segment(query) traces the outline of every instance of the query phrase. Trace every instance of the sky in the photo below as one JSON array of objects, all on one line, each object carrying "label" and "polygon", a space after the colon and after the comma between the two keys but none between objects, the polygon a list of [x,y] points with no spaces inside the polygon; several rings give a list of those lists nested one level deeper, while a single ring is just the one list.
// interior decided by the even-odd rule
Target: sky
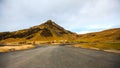
[{"label": "sky", "polygon": [[70,31],[75,32],[81,34],[86,33],[99,31],[114,28],[120,28],[120,0],[0,0],[0,32],[10,31],[14,31],[23,29],[31,27],[37,25],[41,25],[39,24],[43,23],[48,20],[51,20],[55,22],[59,25]]}]

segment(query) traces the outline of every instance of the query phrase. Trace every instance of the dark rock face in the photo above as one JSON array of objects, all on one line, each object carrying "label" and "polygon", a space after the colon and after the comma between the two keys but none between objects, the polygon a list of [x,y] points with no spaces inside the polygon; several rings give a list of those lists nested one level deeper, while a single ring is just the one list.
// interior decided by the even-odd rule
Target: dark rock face
[{"label": "dark rock face", "polygon": [[35,33],[36,33],[41,30],[38,28],[33,29],[32,27],[32,29],[30,28],[31,29],[17,31],[13,32],[6,32],[0,33],[0,40],[3,40],[9,38],[23,38]]},{"label": "dark rock face", "polygon": [[53,36],[51,32],[49,32],[51,31],[46,28],[44,28],[40,34],[41,36],[46,37],[52,37]]},{"label": "dark rock face", "polygon": [[0,33],[0,40],[5,39],[9,37],[8,34],[9,36],[10,32],[4,32]]}]

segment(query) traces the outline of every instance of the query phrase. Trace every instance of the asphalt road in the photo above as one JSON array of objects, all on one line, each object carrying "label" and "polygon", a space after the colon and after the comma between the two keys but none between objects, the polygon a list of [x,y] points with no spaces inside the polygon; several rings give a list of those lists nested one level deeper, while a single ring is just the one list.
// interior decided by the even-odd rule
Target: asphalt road
[{"label": "asphalt road", "polygon": [[109,53],[103,51],[99,51],[87,49],[77,48],[65,46],[42,46],[44,47],[40,47],[33,49],[29,50],[19,51],[7,53],[0,53],[0,68],[120,68],[120,56],[119,54]]}]

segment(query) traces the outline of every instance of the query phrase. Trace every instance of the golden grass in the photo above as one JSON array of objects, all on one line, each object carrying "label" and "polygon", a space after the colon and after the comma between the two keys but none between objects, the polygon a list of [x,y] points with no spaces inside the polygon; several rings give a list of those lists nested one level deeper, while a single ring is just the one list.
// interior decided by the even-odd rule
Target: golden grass
[{"label": "golden grass", "polygon": [[90,33],[85,34],[81,35],[80,34],[77,40],[79,42],[120,42],[120,28],[113,28],[115,29],[110,29],[98,32]]},{"label": "golden grass", "polygon": [[0,48],[0,52],[7,52],[19,50],[22,50],[34,48],[36,47],[32,45],[20,45],[18,46],[1,46]]},{"label": "golden grass", "polygon": [[77,47],[88,48],[100,50],[107,50],[105,49],[110,50],[120,50],[120,43],[83,43],[81,44],[75,44],[72,46]]},{"label": "golden grass", "polygon": [[81,44],[74,44],[73,46],[77,48],[85,48],[97,50],[102,50],[107,52],[120,53],[120,43],[85,43]]}]

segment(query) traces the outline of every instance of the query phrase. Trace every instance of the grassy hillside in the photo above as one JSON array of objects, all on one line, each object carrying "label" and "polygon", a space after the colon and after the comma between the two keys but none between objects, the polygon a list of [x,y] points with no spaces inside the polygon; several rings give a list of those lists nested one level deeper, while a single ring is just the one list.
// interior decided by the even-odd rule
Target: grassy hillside
[{"label": "grassy hillside", "polygon": [[77,41],[82,42],[120,42],[120,28],[116,28],[112,29],[106,30],[100,32],[88,33],[89,34],[78,35],[79,39],[78,37]]}]

